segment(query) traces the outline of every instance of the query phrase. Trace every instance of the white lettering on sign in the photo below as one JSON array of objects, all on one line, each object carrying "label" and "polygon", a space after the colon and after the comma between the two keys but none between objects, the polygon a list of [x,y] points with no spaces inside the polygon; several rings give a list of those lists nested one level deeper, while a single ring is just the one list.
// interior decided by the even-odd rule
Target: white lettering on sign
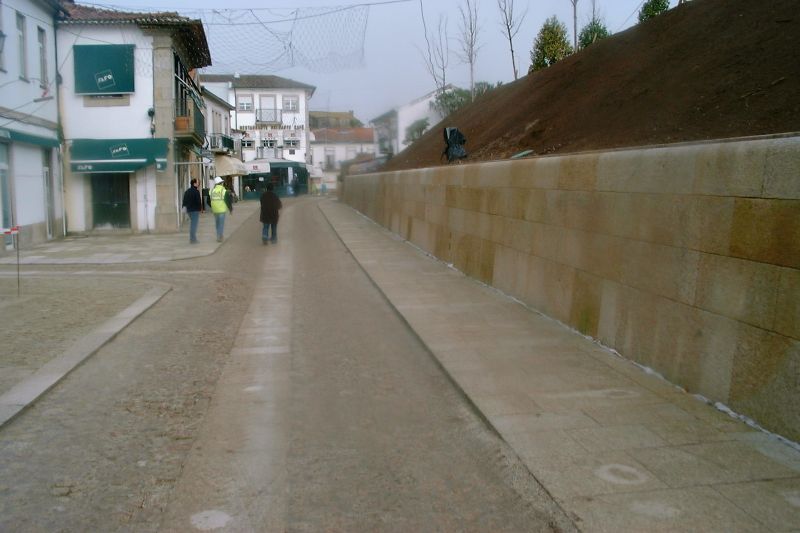
[{"label": "white lettering on sign", "polygon": [[80,164],[76,165],[76,170],[79,171],[86,171],[93,170],[93,165],[89,164]]},{"label": "white lettering on sign", "polygon": [[129,152],[127,144],[121,144],[110,147],[111,158],[117,158],[129,155]]},{"label": "white lettering on sign", "polygon": [[96,83],[99,89],[106,89],[114,86],[115,84],[113,73],[111,70],[105,70],[95,74]]}]

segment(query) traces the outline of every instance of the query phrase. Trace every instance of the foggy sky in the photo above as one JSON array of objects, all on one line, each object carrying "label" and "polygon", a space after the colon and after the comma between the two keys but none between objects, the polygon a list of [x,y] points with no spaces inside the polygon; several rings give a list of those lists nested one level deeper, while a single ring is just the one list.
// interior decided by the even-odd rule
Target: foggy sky
[{"label": "foggy sky", "polygon": [[[333,74],[319,74],[300,67],[294,67],[269,73],[316,86],[317,90],[310,104],[312,110],[353,111],[365,123],[394,107],[408,102],[433,90],[435,86],[425,67],[421,52],[425,44],[419,0],[402,3],[375,5],[370,8],[365,41],[365,65],[360,68],[341,71]],[[479,0],[479,50],[476,63],[476,81],[505,82],[514,81],[508,43],[503,34],[496,0]],[[544,21],[553,14],[566,24],[572,40],[572,4],[570,0],[516,0],[516,12],[522,12],[527,7],[528,13],[514,43],[520,76],[527,73],[533,41]],[[167,0],[159,6],[152,0],[102,0],[96,6],[138,10],[177,10],[264,7],[319,7],[362,3],[370,0],[354,0],[347,2],[332,0],[299,0],[295,5],[285,0],[262,2],[230,0],[221,5],[218,0]],[[451,55],[447,82],[466,88],[469,84],[469,68],[455,57],[460,23],[458,7],[464,0],[422,0],[428,31],[436,26],[440,12],[448,16]],[[612,34],[636,24],[641,0],[595,0],[596,10]],[[578,0],[578,32],[591,18],[592,0]],[[216,51],[211,48],[212,60]]]}]

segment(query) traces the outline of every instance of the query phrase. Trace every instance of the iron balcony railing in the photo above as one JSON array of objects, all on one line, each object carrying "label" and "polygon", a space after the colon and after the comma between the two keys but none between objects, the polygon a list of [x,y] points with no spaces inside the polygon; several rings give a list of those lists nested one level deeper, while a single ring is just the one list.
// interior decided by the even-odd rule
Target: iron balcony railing
[{"label": "iron balcony railing", "polygon": [[233,138],[227,135],[223,134],[216,133],[208,136],[209,144],[209,149],[226,149],[231,151],[235,151],[235,143]]}]

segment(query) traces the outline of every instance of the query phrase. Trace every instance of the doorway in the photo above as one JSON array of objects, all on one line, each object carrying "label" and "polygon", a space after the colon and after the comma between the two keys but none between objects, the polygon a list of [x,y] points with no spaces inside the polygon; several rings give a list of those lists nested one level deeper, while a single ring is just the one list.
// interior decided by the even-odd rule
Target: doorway
[{"label": "doorway", "polygon": [[130,228],[130,202],[129,173],[103,173],[91,175],[92,200],[93,212],[93,227],[97,229]]}]

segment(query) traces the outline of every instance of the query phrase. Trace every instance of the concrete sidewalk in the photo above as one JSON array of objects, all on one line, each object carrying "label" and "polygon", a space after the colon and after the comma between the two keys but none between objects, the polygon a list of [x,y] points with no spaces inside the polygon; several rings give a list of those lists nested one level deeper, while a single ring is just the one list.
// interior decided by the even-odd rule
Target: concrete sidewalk
[{"label": "concrete sidewalk", "polygon": [[[214,218],[210,211],[201,214],[198,230],[198,244],[190,246],[188,236],[188,219],[180,232],[161,234],[116,234],[69,237],[20,250],[20,264],[109,264],[159,262],[186,259],[209,255],[215,252],[221,243],[216,242]],[[226,217],[224,232],[226,237],[232,235],[250,215],[259,210],[260,205],[258,201],[241,201],[234,205],[234,212]],[[0,257],[0,265],[16,264],[17,259],[16,253]]]},{"label": "concrete sidewalk", "polygon": [[800,531],[800,451],[773,436],[756,430],[675,387],[573,331],[429,257],[346,206],[332,201],[319,204],[324,214],[371,279],[432,352],[446,372],[500,435],[511,445],[529,469],[583,531],[711,531]]}]

